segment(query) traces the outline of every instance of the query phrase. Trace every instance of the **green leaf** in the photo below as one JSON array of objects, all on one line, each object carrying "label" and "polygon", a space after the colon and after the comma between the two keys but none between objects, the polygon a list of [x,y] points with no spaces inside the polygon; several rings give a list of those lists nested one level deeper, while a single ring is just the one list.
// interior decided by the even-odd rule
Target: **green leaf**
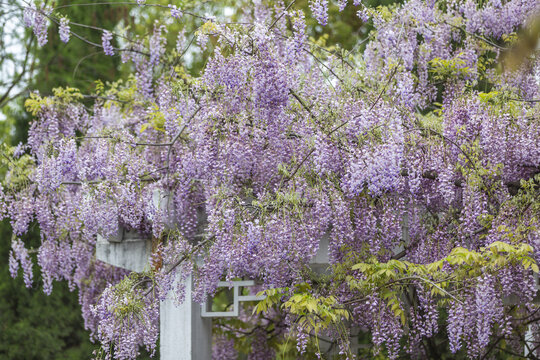
[{"label": "green leaf", "polygon": [[141,133],[145,131],[150,125],[150,123],[145,123],[141,126],[140,133]]}]

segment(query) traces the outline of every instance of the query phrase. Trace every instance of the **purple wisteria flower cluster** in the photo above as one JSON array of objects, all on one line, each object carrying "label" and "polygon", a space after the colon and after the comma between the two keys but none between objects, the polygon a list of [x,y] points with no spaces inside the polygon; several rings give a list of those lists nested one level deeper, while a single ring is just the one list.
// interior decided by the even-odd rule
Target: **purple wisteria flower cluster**
[{"label": "purple wisteria flower cluster", "polygon": [[59,32],[59,36],[61,41],[65,43],[69,42],[70,35],[70,31],[69,20],[66,18],[62,18],[60,21]]},{"label": "purple wisteria flower cluster", "polygon": [[114,55],[114,49],[110,41],[114,38],[113,37],[112,33],[106,30],[104,30],[102,36],[102,44],[103,52],[107,55],[111,56]]},{"label": "purple wisteria flower cluster", "polygon": [[[8,266],[14,277],[21,266],[27,286],[33,281],[29,251],[20,239],[34,222],[40,226],[42,242],[37,255],[46,293],[52,291],[52,280],[67,280],[72,288],[78,288],[85,323],[110,357],[134,360],[141,345],[153,352],[158,337],[159,303],[171,290],[181,302],[186,289],[173,286],[174,275],[194,277],[193,298],[201,303],[217,293],[219,280],[256,279],[261,290],[286,289],[283,301],[299,287],[308,295],[334,299],[337,305],[323,310],[345,309],[351,317],[322,333],[345,358],[358,330],[370,334],[373,355],[381,350],[390,357],[438,358],[445,351],[471,358],[491,357],[503,338],[509,351],[522,352],[524,332],[537,310],[533,260],[529,265],[506,250],[508,262],[484,263],[479,273],[472,266],[482,262],[472,255],[464,261],[467,271],[450,261],[432,267],[444,279],[437,282],[433,273],[411,274],[395,302],[387,290],[397,283],[377,284],[382,276],[395,276],[394,270],[382,270],[371,278],[351,266],[356,263],[412,265],[435,264],[459,247],[480,253],[493,244],[528,245],[533,257],[540,253],[540,139],[538,57],[530,56],[516,70],[499,71],[498,62],[519,31],[535,23],[530,17],[540,11],[539,1],[459,1],[407,0],[400,4],[371,8],[357,0],[348,5],[375,29],[366,38],[364,52],[340,54],[311,42],[304,14],[297,8],[259,2],[239,16],[237,25],[206,17],[191,44],[180,31],[177,44],[166,44],[167,22],[156,24],[146,39],[119,50],[112,46],[113,32],[102,30],[102,52],[111,56],[119,52],[134,72],[131,77],[95,94],[93,107],[81,102],[83,95],[71,88],[47,98],[34,94],[26,105],[35,114],[27,144],[19,147],[0,193],[0,214],[10,219],[15,236]],[[236,358],[243,345],[249,347],[250,359],[270,359],[293,337],[295,356],[314,356],[322,350],[312,344],[311,332],[292,311],[277,306],[262,317],[243,315],[235,322],[221,324],[212,349],[216,359]],[[95,254],[97,234],[110,239],[125,229],[153,239],[151,267],[137,276],[98,261]],[[188,76],[175,56],[198,43],[198,51],[211,53],[199,77]],[[42,46],[47,40],[47,10],[33,6],[25,10],[25,23],[32,27]],[[328,240],[329,270],[322,276],[309,268],[323,238]],[[329,0],[313,0],[308,3],[318,24],[327,25]],[[155,194],[169,194],[171,212],[152,203]],[[70,32],[68,20],[60,21],[60,39],[67,43]],[[166,10],[174,19],[190,15],[172,4]],[[443,283],[456,285],[448,291],[429,291]],[[233,340],[244,333],[252,336],[248,342]],[[338,1],[339,10],[347,9],[347,1]]]}]

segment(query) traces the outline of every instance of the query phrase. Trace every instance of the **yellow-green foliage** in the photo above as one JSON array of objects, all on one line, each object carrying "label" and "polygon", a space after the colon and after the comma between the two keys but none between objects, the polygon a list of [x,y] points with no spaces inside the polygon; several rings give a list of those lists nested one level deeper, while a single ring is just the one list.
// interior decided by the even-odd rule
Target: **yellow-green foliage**
[{"label": "yellow-green foliage", "polygon": [[517,33],[515,32],[514,32],[507,34],[503,34],[502,37],[503,41],[509,46],[516,44],[519,38]]},{"label": "yellow-green foliage", "polygon": [[470,68],[466,66],[465,60],[461,59],[462,53],[460,53],[451,59],[447,59],[435,58],[429,61],[430,68],[430,72],[432,73],[434,80],[438,80],[441,81],[452,78],[462,78],[467,76],[470,72]]},{"label": "yellow-green foliage", "polygon": [[108,82],[105,84],[100,80],[96,80],[94,95],[103,99],[105,107],[109,107],[113,104],[117,106],[127,103],[134,103],[137,86],[136,85],[136,79],[134,75],[130,75],[126,81],[120,80],[113,82]]},{"label": "yellow-green foliage", "polygon": [[218,29],[215,23],[211,21],[207,21],[196,31],[196,35],[203,34],[209,35],[212,34],[216,33]]},{"label": "yellow-green foliage", "polygon": [[143,293],[134,293],[133,290],[144,281],[152,279],[145,279],[144,274],[132,273],[130,275],[125,277],[113,287],[114,296],[118,299],[122,299],[121,301],[117,301],[115,305],[112,304],[110,309],[118,320],[120,321],[127,318],[133,317],[137,317],[142,320],[141,315],[146,309],[147,305],[144,301]]},{"label": "yellow-green foliage", "polygon": [[30,93],[30,98],[25,101],[25,109],[34,116],[36,116],[43,107],[52,105],[52,103],[53,103],[51,98],[44,98],[39,95],[36,93]]},{"label": "yellow-green foliage", "polygon": [[[461,301],[458,290],[471,281],[487,273],[495,273],[508,265],[519,266],[537,273],[539,268],[532,256],[533,247],[524,243],[515,245],[499,241],[477,251],[458,247],[454,248],[449,255],[435,262],[424,264],[418,264],[407,261],[393,260],[380,264],[374,257],[371,261],[353,264],[352,269],[357,275],[346,275],[345,280],[351,289],[358,291],[359,297],[353,301],[364,301],[373,294],[380,296],[395,315],[405,324],[407,320],[406,312],[401,302],[403,292],[408,291],[410,284],[420,284],[438,299],[439,306],[452,301]],[[278,288],[262,291],[258,295],[264,295],[265,299],[258,302],[254,309],[255,313],[267,312],[270,308],[277,306],[297,316],[297,322],[305,331],[312,332],[316,335],[321,331],[330,327],[340,328],[342,321],[349,319],[350,314],[334,296],[324,296],[315,294],[309,284],[303,283],[292,288]],[[500,228],[501,233],[507,229]]]},{"label": "yellow-green foliage", "polygon": [[[424,264],[417,264],[406,261],[392,260],[385,263],[380,263],[375,260],[356,264],[351,268],[360,272],[357,276],[347,275],[347,282],[351,289],[357,290],[366,296],[373,293],[377,293],[387,302],[387,306],[393,311],[395,316],[401,318],[402,322],[406,323],[406,316],[399,300],[401,295],[411,283],[421,284],[425,288],[429,290],[432,295],[439,298],[439,303],[443,304],[450,300],[460,301],[458,290],[467,282],[486,273],[494,273],[509,265],[521,265],[525,269],[529,269],[538,274],[539,268],[535,261],[531,256],[533,250],[531,246],[525,243],[514,245],[498,241],[478,251],[470,250],[460,247],[454,248],[448,256],[435,262]],[[442,270],[445,264],[452,270]]]},{"label": "yellow-green foliage", "polygon": [[141,126],[141,128],[140,132],[144,132],[148,127],[151,127],[157,131],[164,132],[165,132],[164,126],[165,124],[165,117],[162,111],[159,110],[159,106],[155,103],[152,107],[152,111],[149,114],[149,121]]},{"label": "yellow-green foliage", "polygon": [[376,7],[376,13],[384,20],[388,20],[392,19],[393,15],[392,6],[380,5]]},{"label": "yellow-green foliage", "polygon": [[25,101],[25,109],[34,116],[36,116],[42,108],[51,106],[56,105],[63,105],[83,99],[83,95],[80,93],[79,89],[69,87],[63,88],[59,87],[53,89],[53,97],[42,97],[36,93],[30,93],[30,97]]},{"label": "yellow-green foliage", "polygon": [[10,190],[15,190],[23,188],[30,182],[30,176],[33,171],[35,162],[33,157],[26,154],[19,157],[18,158],[13,156],[15,148],[7,145],[8,144],[2,144],[0,148],[0,159],[1,173],[3,180],[3,186]]},{"label": "yellow-green foliage", "polygon": [[485,103],[495,102],[499,97],[499,94],[501,94],[497,91],[492,91],[488,93],[480,92],[478,95],[481,101]]},{"label": "yellow-green foliage", "polygon": [[283,288],[271,289],[263,291],[258,294],[260,296],[264,295],[266,299],[259,301],[253,312],[258,313],[265,312],[270,308],[280,304],[281,308],[286,310],[290,313],[298,316],[298,324],[307,332],[314,332],[316,336],[319,332],[332,326],[338,326],[342,320],[349,320],[349,315],[348,311],[340,307],[337,300],[334,296],[318,296],[311,293],[311,286],[305,282],[295,287],[293,295],[283,302],[281,300],[289,294],[289,288]]}]

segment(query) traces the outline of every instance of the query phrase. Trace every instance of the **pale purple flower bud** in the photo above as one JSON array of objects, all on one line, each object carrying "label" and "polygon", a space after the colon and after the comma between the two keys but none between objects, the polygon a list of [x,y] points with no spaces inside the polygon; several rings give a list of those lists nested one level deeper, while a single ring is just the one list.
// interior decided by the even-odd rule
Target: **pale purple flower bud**
[{"label": "pale purple flower bud", "polygon": [[111,43],[111,41],[113,37],[112,33],[106,30],[103,31],[102,40],[102,44],[103,50],[105,54],[110,56],[114,55],[114,49]]},{"label": "pale purple flower bud", "polygon": [[176,42],[176,49],[178,53],[182,53],[184,51],[185,35],[183,30],[181,30],[178,34]]},{"label": "pale purple flower bud", "polygon": [[328,0],[312,0],[309,5],[313,15],[320,25],[324,26],[327,24],[328,18]]},{"label": "pale purple flower bud", "polygon": [[46,7],[42,7],[39,11],[34,11],[33,24],[32,22],[33,31],[37,38],[39,47],[46,44],[48,40],[47,37],[48,21],[47,16],[50,12],[50,9]]},{"label": "pale purple flower bud", "polygon": [[30,7],[25,7],[24,9],[23,16],[23,20],[25,24],[26,27],[33,27],[35,14],[36,8],[35,10],[35,5],[33,2]]},{"label": "pale purple flower bud", "polygon": [[69,20],[66,18],[62,18],[60,21],[59,33],[60,39],[62,42],[66,43],[69,41],[70,35],[70,31]]},{"label": "pale purple flower bud", "polygon": [[180,19],[180,18],[182,15],[182,11],[178,9],[177,9],[176,5],[173,5],[169,4],[168,6],[171,10],[171,16],[176,19]]},{"label": "pale purple flower bud", "polygon": [[369,15],[365,8],[364,9],[357,11],[357,16],[364,22],[368,22],[370,18],[370,13]]},{"label": "pale purple flower bud", "polygon": [[15,147],[13,154],[14,157],[16,158],[20,158],[25,152],[28,148],[28,145],[26,145],[21,142]]},{"label": "pale purple flower bud", "polygon": [[209,41],[209,37],[206,33],[200,32],[199,32],[197,36],[196,43],[200,46],[202,50],[205,50],[208,42]]},{"label": "pale purple flower bud", "polygon": [[9,256],[9,268],[10,274],[12,278],[16,278],[19,267],[19,264],[14,255],[13,250],[11,250]]},{"label": "pale purple flower bud", "polygon": [[10,253],[9,264],[11,274],[14,278],[17,274],[18,265],[17,262],[19,263],[23,271],[23,277],[25,285],[28,289],[32,287],[33,276],[32,263],[28,251],[21,240],[17,239],[12,242],[12,249]]}]

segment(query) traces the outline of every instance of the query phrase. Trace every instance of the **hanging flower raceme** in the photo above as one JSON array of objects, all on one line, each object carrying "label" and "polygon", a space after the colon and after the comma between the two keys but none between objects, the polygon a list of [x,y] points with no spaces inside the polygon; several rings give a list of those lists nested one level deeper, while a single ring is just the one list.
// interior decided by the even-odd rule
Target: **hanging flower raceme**
[{"label": "hanging flower raceme", "polygon": [[66,43],[69,41],[70,35],[70,31],[69,20],[66,18],[62,18],[60,21],[59,33],[60,39],[62,42]]},{"label": "hanging flower raceme", "polygon": [[111,56],[114,55],[114,49],[110,41],[114,38],[113,37],[112,33],[106,30],[104,30],[102,36],[102,44],[103,52],[107,55]]}]

